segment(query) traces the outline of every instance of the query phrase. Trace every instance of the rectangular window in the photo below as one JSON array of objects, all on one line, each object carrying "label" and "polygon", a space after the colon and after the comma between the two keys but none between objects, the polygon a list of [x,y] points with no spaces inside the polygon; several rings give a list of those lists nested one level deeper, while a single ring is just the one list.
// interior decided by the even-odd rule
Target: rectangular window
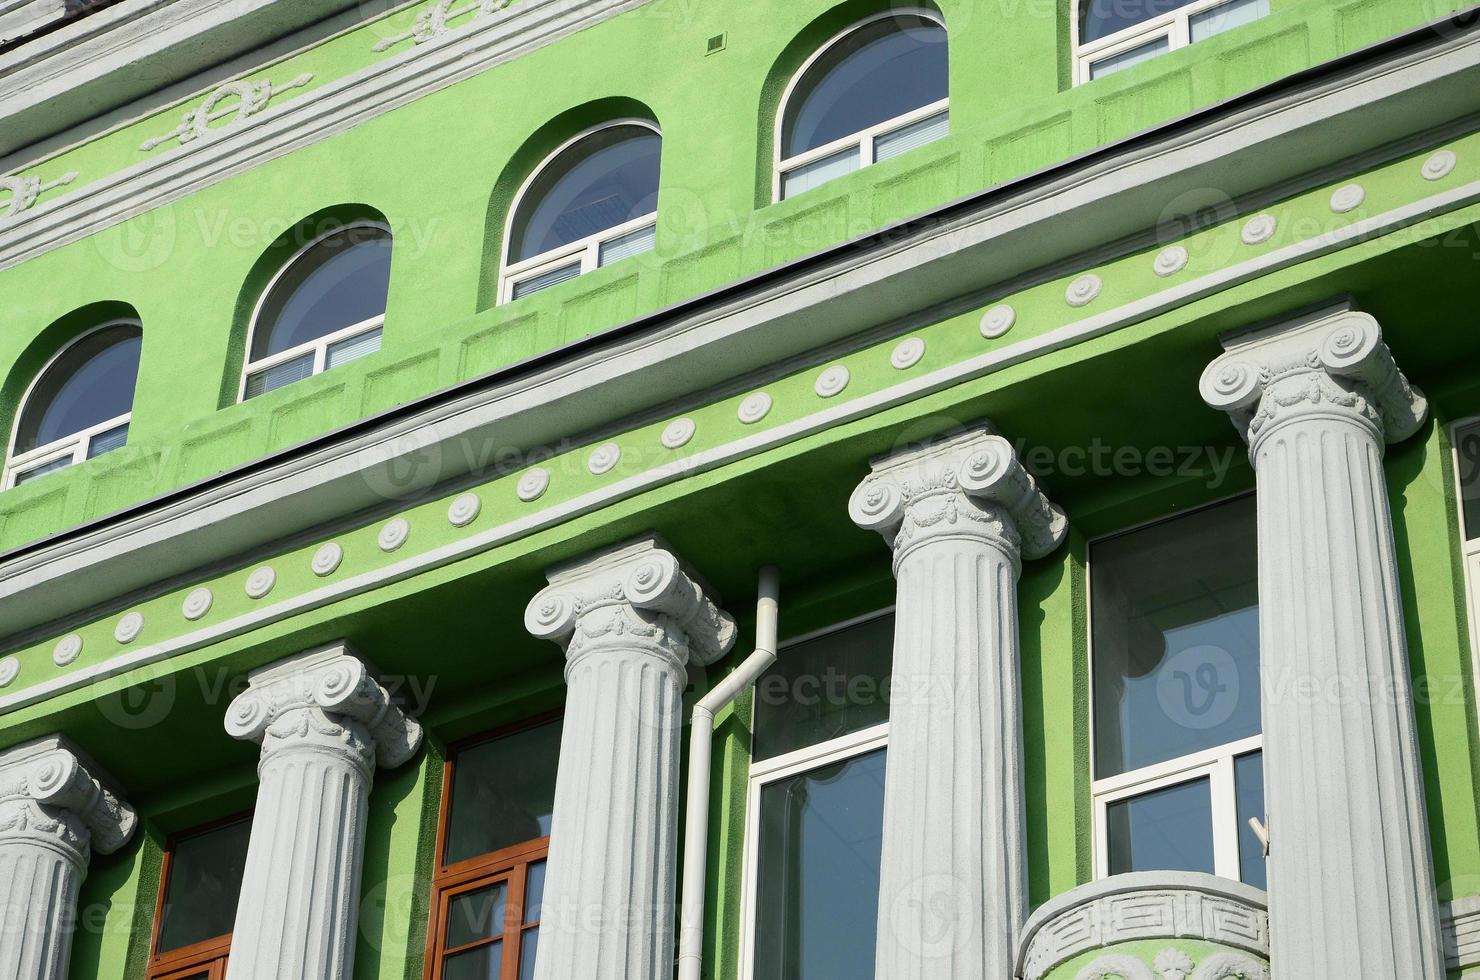
[{"label": "rectangular window", "polygon": [[149,980],[217,980],[224,977],[250,837],[251,816],[238,816],[212,826],[173,836],[168,843],[162,871],[152,954],[148,970]]},{"label": "rectangular window", "polygon": [[1263,850],[1247,821],[1251,816],[1263,823],[1263,804],[1256,533],[1253,497],[1249,496],[1096,542],[1090,551],[1093,697],[1093,760],[1098,874],[1152,870],[1203,871],[1264,887]]},{"label": "rectangular window", "polygon": [[449,755],[444,776],[444,795],[428,944],[427,980],[526,980],[533,977],[559,754],[561,723],[556,717],[483,736],[455,748]]},{"label": "rectangular window", "polygon": [[783,645],[777,662],[756,686],[753,730],[755,735],[749,797],[747,943],[743,976],[748,980],[869,980],[873,977],[882,829],[890,670],[894,617],[885,613]]},{"label": "rectangular window", "polygon": [[1451,433],[1454,448],[1463,562],[1469,600],[1472,657],[1475,658],[1476,684],[1480,690],[1480,419],[1470,419],[1455,426]]},{"label": "rectangular window", "polygon": [[1076,82],[1081,83],[1105,77],[1169,52],[1254,22],[1270,15],[1270,0],[1166,0],[1118,2],[1111,0],[1079,0],[1080,11],[1087,18],[1075,26],[1076,47],[1075,68]]}]

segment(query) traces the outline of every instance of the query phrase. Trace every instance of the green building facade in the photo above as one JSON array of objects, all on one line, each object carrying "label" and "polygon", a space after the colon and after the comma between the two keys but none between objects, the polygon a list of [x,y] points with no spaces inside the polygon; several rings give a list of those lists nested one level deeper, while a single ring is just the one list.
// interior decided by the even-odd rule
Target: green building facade
[{"label": "green building facade", "polygon": [[0,938],[0,980],[1257,980],[1438,980],[1480,973],[1480,739],[1476,711],[1480,529],[1480,10],[1449,0],[769,0],[751,5],[691,0],[0,0]]}]

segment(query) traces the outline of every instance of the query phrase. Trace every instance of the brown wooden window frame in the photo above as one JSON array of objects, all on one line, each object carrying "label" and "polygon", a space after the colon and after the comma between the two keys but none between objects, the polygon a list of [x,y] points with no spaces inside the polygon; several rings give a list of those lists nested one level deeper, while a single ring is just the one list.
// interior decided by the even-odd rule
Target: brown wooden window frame
[{"label": "brown wooden window frame", "polygon": [[163,925],[174,854],[178,843],[253,817],[253,812],[249,810],[169,835],[164,852],[156,901],[149,961],[146,972],[146,980],[189,980],[204,974],[208,980],[224,980],[233,934],[229,933],[162,953],[158,949]]},{"label": "brown wooden window frame", "polygon": [[547,858],[550,838],[542,837],[447,865],[446,852],[451,825],[453,788],[457,756],[465,750],[561,719],[564,712],[554,711],[486,732],[449,744],[444,768],[426,949],[425,980],[443,980],[444,963],[454,955],[493,944],[493,937],[449,949],[444,946],[451,902],[458,897],[499,883],[506,883],[505,914],[500,980],[519,980],[523,934],[539,927],[541,921],[523,922],[529,867]]}]

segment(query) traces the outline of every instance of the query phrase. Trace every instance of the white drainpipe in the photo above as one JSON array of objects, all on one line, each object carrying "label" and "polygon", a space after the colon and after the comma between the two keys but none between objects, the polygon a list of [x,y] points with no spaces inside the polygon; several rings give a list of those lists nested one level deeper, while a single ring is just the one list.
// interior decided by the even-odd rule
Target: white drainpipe
[{"label": "white drainpipe", "polygon": [[748,658],[695,705],[692,718],[686,805],[685,841],[681,906],[678,980],[699,980],[701,975],[708,834],[709,793],[714,722],[715,714],[756,681],[776,661],[779,587],[779,572],[774,566],[760,569],[756,618],[756,649]]}]

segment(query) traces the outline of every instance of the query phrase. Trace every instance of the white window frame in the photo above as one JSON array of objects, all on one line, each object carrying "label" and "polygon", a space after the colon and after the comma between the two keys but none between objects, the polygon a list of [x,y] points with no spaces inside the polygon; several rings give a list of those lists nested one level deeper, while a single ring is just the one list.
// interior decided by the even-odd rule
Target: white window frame
[{"label": "white window frame", "polygon": [[1092,42],[1080,43],[1083,0],[1075,0],[1071,18],[1074,55],[1074,82],[1076,86],[1092,81],[1091,66],[1096,62],[1155,41],[1164,37],[1168,39],[1168,53],[1191,45],[1190,21],[1193,17],[1237,0],[1198,0],[1183,7],[1147,20]]},{"label": "white window frame", "polygon": [[137,318],[122,317],[107,321],[87,330],[56,351],[30,381],[20,401],[6,449],[6,461],[0,479],[0,488],[11,489],[18,485],[20,478],[38,468],[60,460],[69,460],[67,467],[87,461],[88,451],[94,438],[130,422],[132,411],[127,412],[18,455],[15,451],[22,419],[40,382],[62,358],[78,344],[95,333],[120,326],[130,326],[142,331],[142,324]]},{"label": "white window frame", "polygon": [[938,12],[922,7],[908,7],[877,14],[856,22],[831,38],[812,53],[786,85],[775,116],[773,139],[773,203],[784,199],[784,180],[786,175],[799,168],[855,146],[859,155],[859,170],[875,163],[875,147],[879,139],[935,115],[949,112],[950,96],[816,148],[783,159],[781,155],[786,115],[800,83],[820,59],[850,35],[874,23],[914,16],[931,21],[946,31],[946,24]]},{"label": "white window frame", "polygon": [[511,263],[513,227],[528,193],[545,170],[564,153],[585,139],[605,130],[626,126],[637,126],[648,129],[662,139],[661,129],[650,120],[637,117],[628,117],[605,122],[582,131],[563,143],[535,167],[516,193],[505,222],[500,260],[498,305],[513,301],[516,286],[554,270],[580,262],[580,269],[575,278],[601,267],[600,254],[602,246],[632,233],[657,226],[657,210],[557,248]]},{"label": "white window frame", "polygon": [[1469,625],[1473,690],[1480,691],[1480,535],[1473,540],[1469,538],[1470,531],[1480,532],[1480,528],[1472,529],[1466,527],[1463,503],[1464,495],[1464,471],[1459,452],[1461,436],[1469,430],[1480,430],[1480,416],[1471,416],[1452,423],[1449,428],[1456,497],[1455,505],[1460,536],[1459,546],[1462,552]]},{"label": "white window frame", "polygon": [[295,360],[310,352],[314,355],[310,377],[323,373],[327,368],[327,353],[329,348],[341,342],[384,327],[384,312],[326,335],[254,361],[250,357],[263,306],[274,293],[283,276],[309,251],[327,239],[352,232],[356,229],[372,228],[383,230],[393,243],[394,239],[390,226],[386,222],[366,219],[338,226],[317,236],[294,252],[276,271],[258,297],[251,316],[244,354],[244,362],[239,384],[238,402],[247,401],[247,388],[250,377],[284,363]]},{"label": "white window frame", "polygon": [[1241,882],[1240,836],[1242,829],[1239,819],[1235,762],[1240,757],[1263,750],[1263,733],[1099,779],[1096,773],[1097,750],[1095,705],[1096,663],[1093,623],[1093,564],[1095,547],[1102,542],[1237,500],[1250,494],[1240,493],[1168,516],[1162,516],[1094,538],[1089,543],[1085,565],[1086,601],[1085,612],[1088,643],[1088,713],[1092,816],[1092,856],[1095,879],[1110,878],[1108,805],[1207,777],[1209,781],[1215,876]]},{"label": "white window frame", "polygon": [[[762,790],[769,784],[816,769],[853,759],[888,746],[889,723],[887,722],[761,761],[754,761],[754,734],[747,791],[740,929],[741,959],[739,980],[755,980],[756,900],[758,890],[760,813]],[[778,659],[785,656],[786,649],[892,614],[896,609],[892,605],[785,641],[778,646]]]}]

